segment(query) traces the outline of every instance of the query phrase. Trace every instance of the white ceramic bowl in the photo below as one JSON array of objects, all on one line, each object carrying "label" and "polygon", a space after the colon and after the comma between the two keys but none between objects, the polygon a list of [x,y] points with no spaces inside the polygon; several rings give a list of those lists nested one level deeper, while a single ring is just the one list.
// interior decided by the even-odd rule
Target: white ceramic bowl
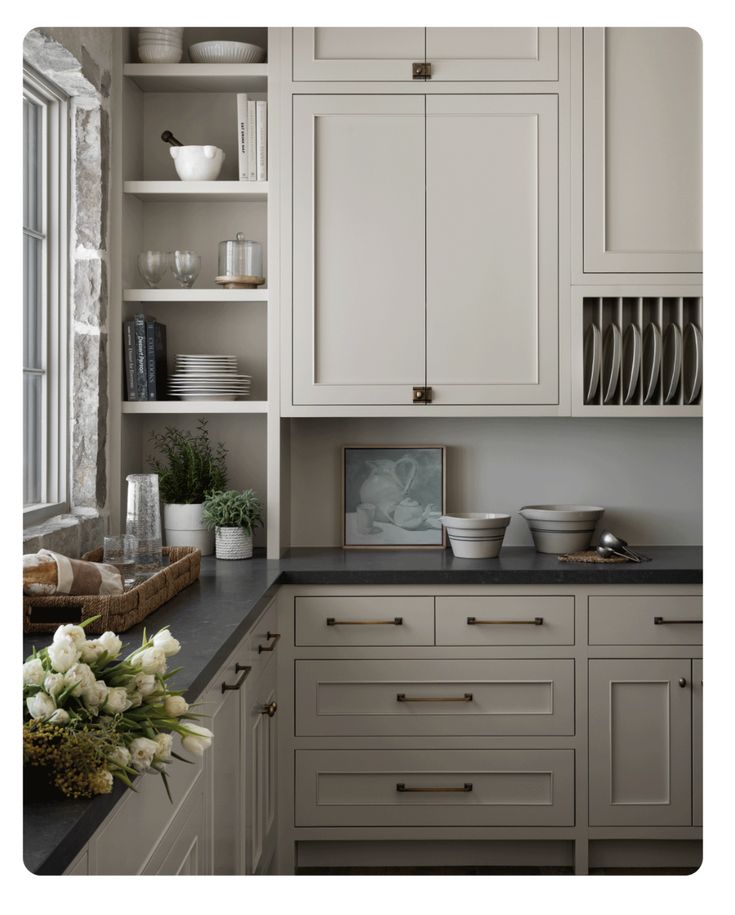
[{"label": "white ceramic bowl", "polygon": [[243,42],[217,40],[196,43],[189,46],[189,57],[193,63],[259,63],[265,60],[265,50],[257,45]]},{"label": "white ceramic bowl", "polygon": [[587,549],[590,545],[597,523],[604,513],[604,508],[597,506],[551,504],[547,505],[524,506],[519,512],[525,519],[531,532],[537,552],[561,554]]},{"label": "white ceramic bowl", "polygon": [[441,522],[447,531],[453,552],[457,558],[484,559],[497,557],[501,549],[506,529],[511,519],[510,515],[497,513],[461,513],[459,514],[441,516]]},{"label": "white ceramic bowl", "polygon": [[170,147],[170,153],[174,161],[177,174],[182,181],[207,181],[216,180],[221,170],[226,155],[221,148],[209,145],[203,146],[189,145],[191,146]]},{"label": "white ceramic bowl", "polygon": [[183,47],[166,43],[154,42],[145,42],[138,45],[138,55],[141,62],[146,63],[179,63],[183,55]]}]

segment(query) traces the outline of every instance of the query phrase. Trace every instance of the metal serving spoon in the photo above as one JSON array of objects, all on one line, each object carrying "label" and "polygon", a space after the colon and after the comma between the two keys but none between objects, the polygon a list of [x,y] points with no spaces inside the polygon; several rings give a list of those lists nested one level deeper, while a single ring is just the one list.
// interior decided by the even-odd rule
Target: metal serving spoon
[{"label": "metal serving spoon", "polygon": [[640,562],[641,560],[628,553],[622,553],[607,546],[599,545],[597,548],[597,553],[603,558],[611,558],[613,555],[618,556],[630,561]]},{"label": "metal serving spoon", "polygon": [[632,550],[628,547],[627,542],[618,537],[609,530],[603,530],[600,537],[600,546],[609,548],[620,555],[624,555],[635,561],[649,561],[649,558],[641,555]]}]

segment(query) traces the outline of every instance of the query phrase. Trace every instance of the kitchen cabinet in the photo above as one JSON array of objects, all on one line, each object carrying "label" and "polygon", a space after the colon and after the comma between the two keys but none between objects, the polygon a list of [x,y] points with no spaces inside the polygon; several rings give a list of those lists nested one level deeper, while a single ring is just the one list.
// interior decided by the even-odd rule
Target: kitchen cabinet
[{"label": "kitchen cabinet", "polygon": [[210,874],[206,847],[206,835],[207,831],[204,780],[200,778],[195,787],[177,814],[166,835],[156,848],[141,875],[172,876],[185,875],[189,876]]},{"label": "kitchen cabinet", "polygon": [[276,809],[277,731],[275,716],[277,712],[276,687],[276,665],[274,659],[270,659],[245,694],[244,723],[247,746],[245,771],[248,810],[245,818],[247,851],[247,873],[258,874],[267,873],[274,856],[276,841]]},{"label": "kitchen cabinet", "polygon": [[558,30],[554,28],[297,28],[293,30],[293,77],[295,81],[410,81],[414,78],[412,67],[414,63],[430,62],[432,81],[554,80],[558,79]]},{"label": "kitchen cabinet", "polygon": [[585,273],[694,273],[702,271],[702,46],[698,33],[686,28],[608,28],[584,29],[583,66],[583,240]]},{"label": "kitchen cabinet", "polygon": [[293,165],[293,404],[298,405],[404,405],[414,402],[413,386],[431,386],[434,404],[553,404],[558,402],[557,99],[552,95],[367,96],[298,96],[294,98]]},{"label": "kitchen cabinet", "polygon": [[691,765],[692,717],[691,660],[683,659],[594,659],[589,662],[589,817],[591,826],[686,826],[691,824],[692,774]]},{"label": "kitchen cabinet", "polygon": [[702,659],[692,659],[692,823],[696,826],[703,826],[703,682]]}]

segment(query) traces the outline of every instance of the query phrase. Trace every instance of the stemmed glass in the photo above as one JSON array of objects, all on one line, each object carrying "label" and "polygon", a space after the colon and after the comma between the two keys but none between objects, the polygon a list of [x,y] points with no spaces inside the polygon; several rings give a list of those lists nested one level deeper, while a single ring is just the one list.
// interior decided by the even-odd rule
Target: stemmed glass
[{"label": "stemmed glass", "polygon": [[182,250],[171,252],[171,263],[172,271],[179,285],[184,288],[191,288],[199,274],[201,265],[201,258],[199,254],[193,251]]},{"label": "stemmed glass", "polygon": [[139,254],[137,260],[138,269],[145,282],[149,288],[156,288],[167,271],[169,264],[169,257],[166,252],[156,251],[144,251]]}]

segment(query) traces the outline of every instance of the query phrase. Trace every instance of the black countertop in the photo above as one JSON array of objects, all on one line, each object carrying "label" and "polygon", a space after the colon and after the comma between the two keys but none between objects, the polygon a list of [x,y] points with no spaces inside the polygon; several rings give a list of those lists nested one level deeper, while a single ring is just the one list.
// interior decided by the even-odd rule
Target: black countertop
[{"label": "black countertop", "polygon": [[[538,554],[531,548],[507,548],[494,560],[463,560],[454,558],[451,551],[360,551],[333,549],[295,549],[280,560],[256,559],[238,562],[203,559],[200,579],[146,620],[149,632],[169,624],[182,646],[175,665],[183,667],[172,682],[192,700],[196,699],[269,602],[280,584],[346,585],[535,584],[557,585],[624,584],[702,584],[702,550],[698,547],[643,547],[639,549],[653,560],[647,563],[589,564],[560,562],[556,556]],[[117,782],[111,794],[88,800],[26,800],[24,807],[24,859],[27,869],[38,874],[58,874],[64,871],[127,790]],[[34,643],[39,647],[50,642],[51,635],[24,638],[24,656],[28,656]],[[139,643],[144,626],[138,626],[121,635],[126,646]]]}]

